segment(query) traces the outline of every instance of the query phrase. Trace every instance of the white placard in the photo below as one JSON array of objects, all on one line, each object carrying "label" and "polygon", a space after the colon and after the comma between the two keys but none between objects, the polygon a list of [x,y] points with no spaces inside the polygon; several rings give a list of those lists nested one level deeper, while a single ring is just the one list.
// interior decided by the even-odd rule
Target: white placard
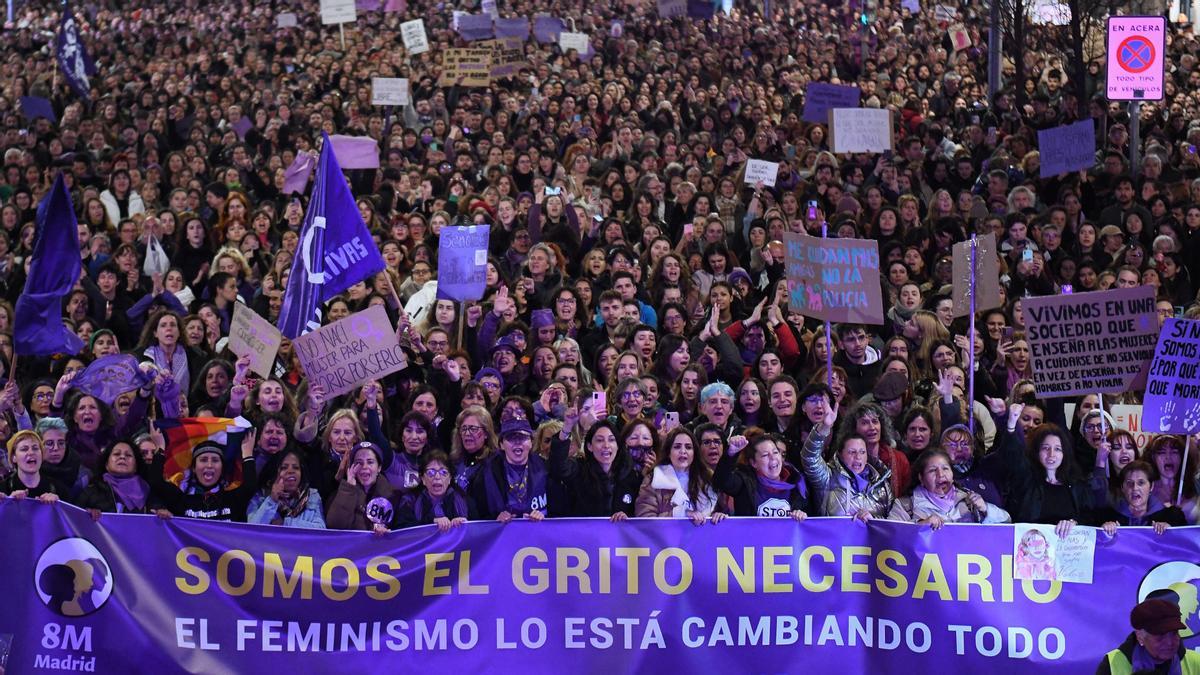
[{"label": "white placard", "polygon": [[322,23],[326,25],[334,24],[351,23],[356,21],[357,17],[357,12],[355,0],[320,0],[320,10]]},{"label": "white placard", "polygon": [[430,48],[424,24],[423,19],[417,19],[402,23],[400,27],[403,43],[408,52],[414,55],[428,52]]},{"label": "white placard", "polygon": [[481,5],[481,9],[482,13],[489,15],[494,21],[499,18],[499,12],[496,4],[496,0],[482,0]]},{"label": "white placard", "polygon": [[409,80],[405,78],[394,78],[372,77],[372,105],[387,106],[403,106],[409,104]]},{"label": "white placard", "polygon": [[748,185],[753,185],[760,181],[767,187],[774,187],[776,183],[776,179],[779,165],[778,163],[755,159],[748,159],[746,167],[744,183]]},{"label": "white placard", "polygon": [[575,49],[578,53],[583,54],[589,50],[589,39],[587,34],[583,33],[562,31],[559,36],[559,44],[560,48],[564,53],[571,49]]},{"label": "white placard", "polygon": [[839,108],[830,110],[832,150],[836,153],[880,153],[893,149],[891,114],[889,109],[859,108]]},{"label": "white placard", "polygon": [[279,13],[277,17],[277,28],[285,28],[296,27],[298,24],[297,14],[290,12]]}]

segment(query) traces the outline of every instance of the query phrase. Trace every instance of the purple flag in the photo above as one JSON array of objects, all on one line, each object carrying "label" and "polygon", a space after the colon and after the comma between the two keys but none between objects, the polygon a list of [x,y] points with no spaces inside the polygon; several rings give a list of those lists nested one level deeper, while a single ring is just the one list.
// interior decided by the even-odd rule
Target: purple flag
[{"label": "purple flag", "polygon": [[253,127],[253,122],[247,117],[243,116],[231,125],[237,134],[240,140],[244,140],[246,135]]},{"label": "purple flag", "polygon": [[55,47],[58,64],[68,84],[77,96],[85,100],[90,100],[90,88],[89,77],[97,72],[94,63],[87,53],[79,32],[78,26],[69,7],[64,3],[60,28],[56,38]]},{"label": "purple flag", "polygon": [[698,19],[712,19],[715,13],[715,6],[711,0],[687,0],[687,14],[689,18]]},{"label": "purple flag", "polygon": [[302,152],[297,154],[293,162],[285,172],[285,180],[283,190],[285,194],[304,192],[313,169],[316,164],[316,160],[310,153]]},{"label": "purple flag", "polygon": [[407,4],[405,0],[386,0],[384,8],[384,12],[405,12],[407,9]]},{"label": "purple flag", "polygon": [[379,11],[382,5],[382,0],[355,0],[356,10],[367,12],[370,11]]},{"label": "purple flag", "polygon": [[111,406],[121,394],[147,385],[155,379],[138,368],[139,362],[134,356],[126,354],[118,354],[99,358],[91,364],[72,381],[72,387],[101,400]]},{"label": "purple flag", "polygon": [[330,137],[338,162],[343,169],[371,169],[380,167],[379,149],[377,141],[369,137],[357,137],[338,135]]},{"label": "purple flag", "polygon": [[460,14],[457,19],[456,30],[465,41],[472,41],[490,39],[494,37],[492,18],[485,14]]},{"label": "purple flag", "polygon": [[294,258],[279,320],[280,331],[290,339],[320,327],[320,305],[354,284],[385,268],[385,264],[362,218],[338,162],[333,141],[326,134],[318,163],[316,181],[301,232],[299,252]]},{"label": "purple flag", "polygon": [[559,18],[546,15],[535,16],[533,28],[533,33],[536,39],[540,43],[558,43],[559,34],[564,30],[564,22]]},{"label": "purple flag", "polygon": [[60,172],[50,193],[39,205],[36,218],[37,228],[30,269],[23,291],[17,300],[14,323],[14,352],[21,355],[44,356],[58,353],[75,354],[84,348],[84,342],[65,326],[62,319],[62,300],[74,287],[80,275],[81,266],[76,219],[70,197]]},{"label": "purple flag", "polygon": [[33,96],[22,96],[20,99],[20,106],[22,114],[27,121],[31,122],[40,117],[44,117],[54,124],[58,121],[52,105],[50,101],[44,98]]},{"label": "purple flag", "polygon": [[497,38],[518,38],[524,41],[528,40],[530,35],[530,26],[527,17],[513,17],[511,18],[500,18],[495,21],[495,34]]},{"label": "purple flag", "polygon": [[482,299],[486,286],[487,255],[489,243],[490,225],[443,227],[439,239],[437,274],[437,298],[459,301],[472,301]]}]

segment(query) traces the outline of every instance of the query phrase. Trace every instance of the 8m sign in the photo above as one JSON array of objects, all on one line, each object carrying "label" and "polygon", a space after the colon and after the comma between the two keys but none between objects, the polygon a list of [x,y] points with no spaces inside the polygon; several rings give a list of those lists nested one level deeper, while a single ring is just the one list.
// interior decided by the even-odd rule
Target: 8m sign
[{"label": "8m sign", "polygon": [[1114,16],[1108,18],[1107,33],[1107,76],[1106,97],[1113,101],[1160,100],[1164,98],[1164,68],[1166,21],[1164,17]]}]

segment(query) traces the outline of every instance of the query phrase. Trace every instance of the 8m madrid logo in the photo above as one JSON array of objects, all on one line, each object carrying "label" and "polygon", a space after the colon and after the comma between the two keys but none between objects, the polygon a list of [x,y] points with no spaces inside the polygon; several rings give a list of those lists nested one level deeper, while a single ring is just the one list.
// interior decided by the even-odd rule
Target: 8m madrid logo
[{"label": "8m madrid logo", "polygon": [[[34,585],[42,601],[51,611],[65,618],[83,617],[98,611],[109,599],[113,590],[113,579],[111,567],[96,547],[84,538],[70,537],[53,542],[40,556],[34,571]],[[55,650],[52,654],[40,653],[35,656],[35,667],[62,671],[95,672],[96,658],[90,655],[92,651],[91,627],[52,623],[44,624],[40,645],[43,650]]]}]

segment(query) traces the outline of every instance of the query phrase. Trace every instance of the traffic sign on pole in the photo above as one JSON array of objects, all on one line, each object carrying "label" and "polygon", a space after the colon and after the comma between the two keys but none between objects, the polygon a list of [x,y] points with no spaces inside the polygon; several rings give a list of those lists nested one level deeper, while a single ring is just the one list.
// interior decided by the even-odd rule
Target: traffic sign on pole
[{"label": "traffic sign on pole", "polygon": [[1108,18],[1107,35],[1107,78],[1106,95],[1109,100],[1138,101],[1163,99],[1165,72],[1164,63],[1166,20],[1163,16],[1114,16]]}]

